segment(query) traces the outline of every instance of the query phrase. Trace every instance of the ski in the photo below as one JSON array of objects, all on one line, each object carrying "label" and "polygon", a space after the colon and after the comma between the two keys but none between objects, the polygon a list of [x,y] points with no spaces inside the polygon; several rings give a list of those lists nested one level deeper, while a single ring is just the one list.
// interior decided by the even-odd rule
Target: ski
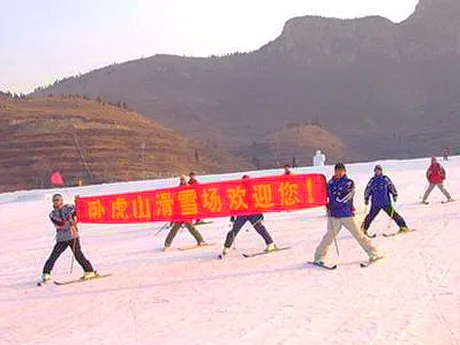
[{"label": "ski", "polygon": [[440,203],[444,204],[453,203],[456,201],[454,200],[448,200],[447,201],[443,201]]},{"label": "ski", "polygon": [[417,230],[415,229],[411,229],[411,230],[407,232],[403,232],[399,231],[394,233],[383,233],[382,236],[386,238],[390,238],[398,235],[406,235],[411,233]]},{"label": "ski", "polygon": [[382,256],[380,257],[379,257],[375,259],[366,261],[367,262],[361,262],[360,265],[361,268],[366,268],[375,263],[383,259],[384,257]]},{"label": "ski", "polygon": [[278,247],[274,250],[270,251],[266,251],[251,253],[244,253],[242,254],[244,258],[250,258],[263,255],[269,254],[281,251],[287,250],[291,248],[292,247],[289,246],[285,247]]},{"label": "ski", "polygon": [[365,234],[368,238],[373,239],[377,237],[377,234],[371,234],[365,233]]},{"label": "ski", "polygon": [[313,262],[307,262],[307,264],[311,265],[324,269],[329,270],[333,270],[337,269],[338,265],[337,264],[330,266],[323,263]]},{"label": "ski", "polygon": [[193,224],[194,226],[198,226],[211,224],[214,222],[212,221],[201,221]]},{"label": "ski", "polygon": [[193,245],[182,247],[177,248],[177,250],[182,251],[187,251],[191,250],[204,248],[216,245],[213,243],[205,243],[207,244],[197,245]]},{"label": "ski", "polygon": [[46,285],[52,282],[50,281],[39,281],[38,283],[37,281],[37,286],[41,287]]},{"label": "ski", "polygon": [[110,274],[97,274],[95,277],[86,279],[80,279],[82,278],[71,280],[65,281],[59,282],[61,281],[54,281],[54,284],[61,286],[66,285],[85,282],[93,280],[95,280],[111,276],[112,274],[108,273]]}]

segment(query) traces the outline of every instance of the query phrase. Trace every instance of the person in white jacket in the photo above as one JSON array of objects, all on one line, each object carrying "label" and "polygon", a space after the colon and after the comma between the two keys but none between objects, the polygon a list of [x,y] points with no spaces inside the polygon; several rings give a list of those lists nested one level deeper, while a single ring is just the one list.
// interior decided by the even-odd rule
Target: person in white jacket
[{"label": "person in white jacket", "polygon": [[323,166],[325,165],[326,157],[320,150],[317,150],[315,155],[313,158],[313,166]]}]

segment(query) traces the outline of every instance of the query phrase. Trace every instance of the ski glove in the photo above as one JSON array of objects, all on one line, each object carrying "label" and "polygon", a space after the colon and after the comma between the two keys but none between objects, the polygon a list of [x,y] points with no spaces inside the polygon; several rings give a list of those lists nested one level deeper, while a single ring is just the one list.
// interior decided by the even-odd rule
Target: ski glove
[{"label": "ski glove", "polygon": [[369,204],[369,199],[365,199],[365,205],[368,206]]},{"label": "ski glove", "polygon": [[396,203],[398,198],[397,198],[396,194],[394,197],[393,195],[393,199],[394,203]]}]

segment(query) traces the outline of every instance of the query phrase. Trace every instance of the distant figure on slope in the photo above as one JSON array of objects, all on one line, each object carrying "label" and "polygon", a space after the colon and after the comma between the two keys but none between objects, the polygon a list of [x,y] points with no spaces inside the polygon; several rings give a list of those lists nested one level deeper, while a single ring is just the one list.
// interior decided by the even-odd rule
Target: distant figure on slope
[{"label": "distant figure on slope", "polygon": [[453,200],[451,196],[444,186],[444,182],[446,178],[446,174],[445,170],[439,162],[438,162],[436,157],[432,157],[431,164],[426,173],[427,178],[429,183],[429,186],[424,195],[422,201],[423,204],[428,204],[428,198],[431,193],[435,187],[438,187],[445,196],[447,198],[447,202],[452,202]]},{"label": "distant figure on slope", "polygon": [[313,166],[317,167],[321,167],[325,165],[326,158],[324,154],[320,151],[322,150],[317,150],[315,155],[313,158]]},{"label": "distant figure on slope", "polygon": [[449,156],[450,152],[449,148],[446,147],[443,152],[443,159],[444,161],[448,161],[449,160]]},{"label": "distant figure on slope", "polygon": [[56,243],[50,256],[44,266],[40,282],[45,283],[51,279],[51,272],[59,256],[69,247],[70,247],[77,261],[81,266],[85,272],[81,279],[95,278],[96,274],[90,262],[85,257],[81,250],[78,229],[76,225],[76,210],[74,205],[64,204],[62,195],[58,194],[54,194],[52,198],[53,205],[53,209],[49,215],[50,219],[56,228]]},{"label": "distant figure on slope", "polygon": [[332,244],[342,227],[345,227],[354,237],[369,256],[369,263],[378,260],[383,257],[379,255],[377,250],[372,244],[370,240],[366,237],[364,233],[357,225],[355,221],[354,214],[353,199],[355,192],[355,186],[353,180],[349,179],[346,174],[346,167],[341,163],[335,164],[334,175],[327,185],[328,199],[328,222],[327,231],[315,252],[314,257],[314,263],[318,265],[324,265],[324,260]]},{"label": "distant figure on slope", "polygon": [[[262,223],[264,219],[263,214],[255,214],[257,215],[238,216],[236,217],[232,216],[231,221],[233,224],[232,228],[227,234],[222,253],[218,258],[222,258],[227,255],[233,244],[236,237],[240,231],[246,223],[246,222],[250,222],[260,236],[264,239],[266,246],[266,251],[268,252],[276,250],[277,248],[272,238],[265,227]],[[244,175],[242,179],[249,179],[249,175]]]},{"label": "distant figure on slope", "polygon": [[366,217],[362,226],[364,233],[368,236],[368,230],[372,222],[382,209],[396,222],[399,227],[399,232],[403,233],[411,231],[407,227],[405,220],[398,214],[392,204],[391,197],[396,203],[398,195],[396,188],[388,176],[384,175],[382,166],[376,164],[374,171],[375,175],[370,180],[367,186],[364,194],[365,204],[368,205],[371,198],[372,198],[372,202],[370,212]]},{"label": "distant figure on slope", "polygon": [[194,186],[192,185],[196,185],[200,183],[199,182],[196,177],[196,173],[192,172],[190,172],[189,177],[189,179],[188,184]]},{"label": "distant figure on slope", "polygon": [[292,175],[291,166],[289,164],[285,164],[287,165],[284,165],[284,174],[282,175],[289,176],[287,175]]},{"label": "distant figure on slope", "polygon": [[[183,225],[189,230],[190,234],[194,237],[197,242],[197,246],[205,246],[208,244],[204,240],[202,236],[199,232],[191,222],[173,222],[171,225],[171,229],[168,234],[165,241],[165,246],[164,250],[167,251],[170,247],[175,237],[181,228]],[[187,186],[187,178],[185,175],[181,175],[180,180],[180,186]]]},{"label": "distant figure on slope", "polygon": [[[189,173],[189,178],[188,185],[192,186],[200,184],[196,177],[196,173],[192,172]],[[205,224],[203,223],[205,222],[199,219],[198,219],[195,221],[195,225]]]}]

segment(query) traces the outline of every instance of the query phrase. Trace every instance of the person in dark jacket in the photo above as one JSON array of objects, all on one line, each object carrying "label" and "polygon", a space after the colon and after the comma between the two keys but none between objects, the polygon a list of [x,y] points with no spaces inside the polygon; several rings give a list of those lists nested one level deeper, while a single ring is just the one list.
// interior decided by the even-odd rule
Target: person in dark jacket
[{"label": "person in dark jacket", "polygon": [[[171,229],[166,237],[164,247],[164,251],[167,251],[170,247],[174,239],[182,226],[186,227],[197,242],[197,246],[206,246],[208,245],[204,240],[201,234],[191,222],[171,222]],[[187,183],[187,177],[184,175],[180,176],[180,181],[179,186],[187,186],[190,182]]]},{"label": "person in dark jacket", "polygon": [[429,186],[424,195],[422,201],[423,204],[428,204],[428,198],[431,193],[435,187],[439,188],[444,195],[447,199],[447,202],[452,202],[453,200],[449,192],[445,189],[444,184],[446,177],[446,172],[442,165],[438,161],[436,157],[432,157],[430,166],[427,171],[426,176],[429,182]]},{"label": "person in dark jacket", "polygon": [[[266,251],[268,252],[276,250],[277,248],[272,238],[265,227],[262,223],[264,219],[263,214],[257,214],[255,215],[250,215],[232,216],[231,221],[233,224],[232,228],[227,234],[222,253],[220,256],[221,258],[228,254],[228,252],[231,248],[237,235],[246,223],[246,222],[250,222],[260,236],[264,239],[266,246]],[[249,179],[249,175],[244,175],[242,179]]]},{"label": "person in dark jacket", "polygon": [[348,178],[346,174],[346,168],[341,162],[335,165],[333,178],[327,183],[328,202],[327,206],[328,212],[328,222],[327,231],[315,252],[314,257],[315,264],[323,265],[326,256],[332,244],[342,227],[346,228],[358,242],[365,251],[369,257],[369,261],[375,261],[381,258],[377,250],[356,223],[355,218],[353,202],[355,191],[355,186],[354,181]]},{"label": "person in dark jacket", "polygon": [[284,173],[283,175],[287,176],[292,175],[291,166],[289,164],[285,164],[287,165],[284,165]]},{"label": "person in dark jacket", "polygon": [[365,190],[364,196],[365,204],[368,205],[371,198],[372,201],[370,211],[366,216],[362,226],[363,230],[366,235],[368,234],[368,230],[372,222],[382,209],[396,222],[401,232],[408,232],[410,231],[407,226],[405,221],[398,212],[397,213],[392,203],[392,199],[396,203],[398,195],[396,188],[389,177],[383,174],[383,170],[382,166],[378,165],[374,169],[375,174],[370,180]]},{"label": "person in dark jacket", "polygon": [[200,183],[199,182],[196,177],[196,173],[192,172],[190,172],[189,177],[189,179],[188,184],[194,186],[192,185],[196,185]]},{"label": "person in dark jacket", "polygon": [[76,218],[77,216],[75,206],[70,204],[64,204],[62,194],[54,194],[52,198],[53,208],[49,216],[56,229],[56,243],[50,256],[44,266],[41,281],[43,284],[51,279],[51,272],[59,256],[69,247],[70,247],[78,263],[80,264],[84,271],[83,279],[95,278],[96,274],[91,264],[86,258],[82,252],[79,237],[78,229],[76,223]]}]

